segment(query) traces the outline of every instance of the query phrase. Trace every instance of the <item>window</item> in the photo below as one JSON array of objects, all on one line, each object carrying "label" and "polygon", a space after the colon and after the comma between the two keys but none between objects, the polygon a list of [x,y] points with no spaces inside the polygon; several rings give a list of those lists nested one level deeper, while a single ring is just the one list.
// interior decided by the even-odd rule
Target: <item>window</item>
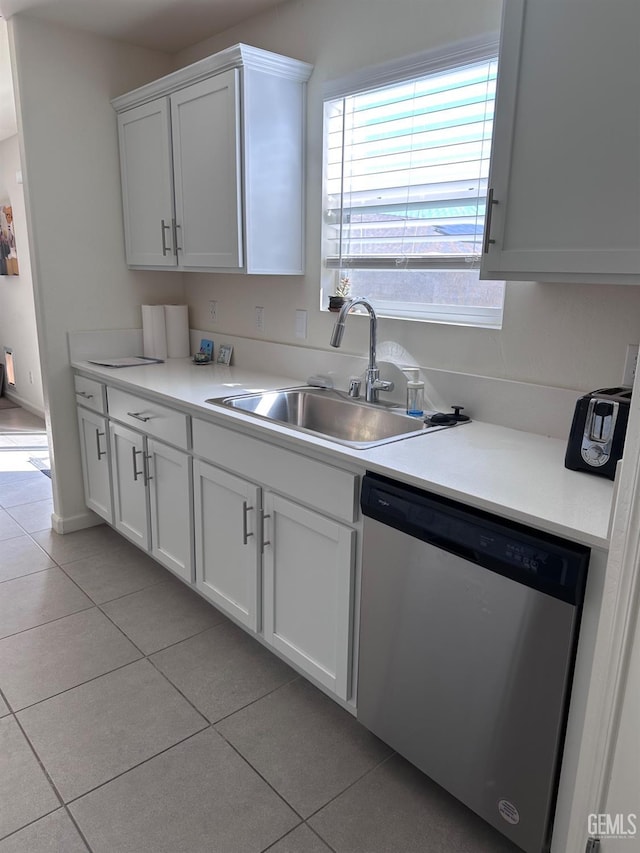
[{"label": "window", "polygon": [[484,42],[385,66],[358,75],[359,79],[334,84],[325,102],[325,149],[323,219],[323,308],[340,281],[348,280],[351,296],[368,296],[380,315],[500,328],[505,282],[479,281],[497,68],[497,44]]}]

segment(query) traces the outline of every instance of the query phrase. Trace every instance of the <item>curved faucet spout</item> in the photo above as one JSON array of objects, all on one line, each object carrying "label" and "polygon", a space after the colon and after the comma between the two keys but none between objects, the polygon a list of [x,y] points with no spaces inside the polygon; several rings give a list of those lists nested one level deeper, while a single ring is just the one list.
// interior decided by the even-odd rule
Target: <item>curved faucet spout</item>
[{"label": "curved faucet spout", "polygon": [[392,391],[394,386],[392,382],[384,382],[379,379],[379,369],[376,361],[377,339],[377,317],[374,309],[369,300],[363,297],[357,297],[347,301],[343,304],[333,329],[330,340],[330,345],[337,348],[341,345],[347,316],[353,307],[361,305],[366,309],[370,316],[369,361],[366,373],[365,385],[367,402],[378,402],[378,394],[379,390]]},{"label": "curved faucet spout", "polygon": [[376,367],[377,327],[377,318],[374,309],[369,300],[363,297],[357,297],[347,301],[343,304],[333,329],[330,341],[330,345],[337,348],[341,345],[345,327],[346,319],[350,311],[357,305],[361,305],[366,308],[370,316],[369,369]]}]

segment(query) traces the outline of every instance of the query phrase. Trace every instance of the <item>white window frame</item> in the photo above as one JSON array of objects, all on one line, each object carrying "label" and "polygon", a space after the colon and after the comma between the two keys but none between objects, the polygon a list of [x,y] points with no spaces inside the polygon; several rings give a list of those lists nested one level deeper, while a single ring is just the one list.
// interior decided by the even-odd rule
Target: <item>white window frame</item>
[{"label": "white window frame", "polygon": [[[498,33],[490,33],[359,70],[341,78],[325,82],[323,89],[323,102],[331,101],[402,82],[452,68],[492,59],[498,57],[499,37]],[[482,307],[447,305],[428,305],[403,302],[386,302],[376,310],[379,316],[418,321],[472,326],[497,329],[502,328],[504,289],[503,281],[503,299],[500,307]],[[321,279],[321,310],[328,310],[328,296],[334,292],[336,269],[325,264],[323,247],[322,257],[323,263]],[[323,157],[326,157],[326,141],[323,141]],[[445,262],[440,269],[448,269]],[[323,198],[324,194],[324,177],[323,173]]]}]

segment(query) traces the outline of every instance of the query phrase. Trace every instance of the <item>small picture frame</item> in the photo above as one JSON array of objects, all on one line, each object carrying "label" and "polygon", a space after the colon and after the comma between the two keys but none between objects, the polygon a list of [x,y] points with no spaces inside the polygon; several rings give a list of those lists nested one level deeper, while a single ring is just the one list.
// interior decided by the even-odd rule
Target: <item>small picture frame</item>
[{"label": "small picture frame", "polygon": [[200,344],[200,348],[199,352],[207,355],[209,360],[213,360],[213,356],[214,344],[212,340],[208,339],[201,339]]},{"label": "small picture frame", "polygon": [[218,353],[216,361],[217,364],[229,365],[232,357],[233,346],[229,344],[221,344],[218,348]]}]

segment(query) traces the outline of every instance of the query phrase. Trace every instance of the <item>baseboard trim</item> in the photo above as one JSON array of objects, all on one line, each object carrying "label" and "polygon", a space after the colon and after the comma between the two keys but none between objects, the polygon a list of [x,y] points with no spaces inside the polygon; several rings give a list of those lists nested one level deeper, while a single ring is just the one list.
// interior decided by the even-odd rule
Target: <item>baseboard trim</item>
[{"label": "baseboard trim", "polygon": [[61,516],[54,512],[51,517],[52,530],[57,533],[62,535],[80,530],[85,529],[105,523],[103,519],[93,512],[89,511],[84,513],[73,516],[65,517]]},{"label": "baseboard trim", "polygon": [[40,408],[29,402],[20,396],[13,392],[8,392],[5,388],[4,396],[24,409],[40,418],[44,421],[45,419],[45,414],[44,409]]}]

